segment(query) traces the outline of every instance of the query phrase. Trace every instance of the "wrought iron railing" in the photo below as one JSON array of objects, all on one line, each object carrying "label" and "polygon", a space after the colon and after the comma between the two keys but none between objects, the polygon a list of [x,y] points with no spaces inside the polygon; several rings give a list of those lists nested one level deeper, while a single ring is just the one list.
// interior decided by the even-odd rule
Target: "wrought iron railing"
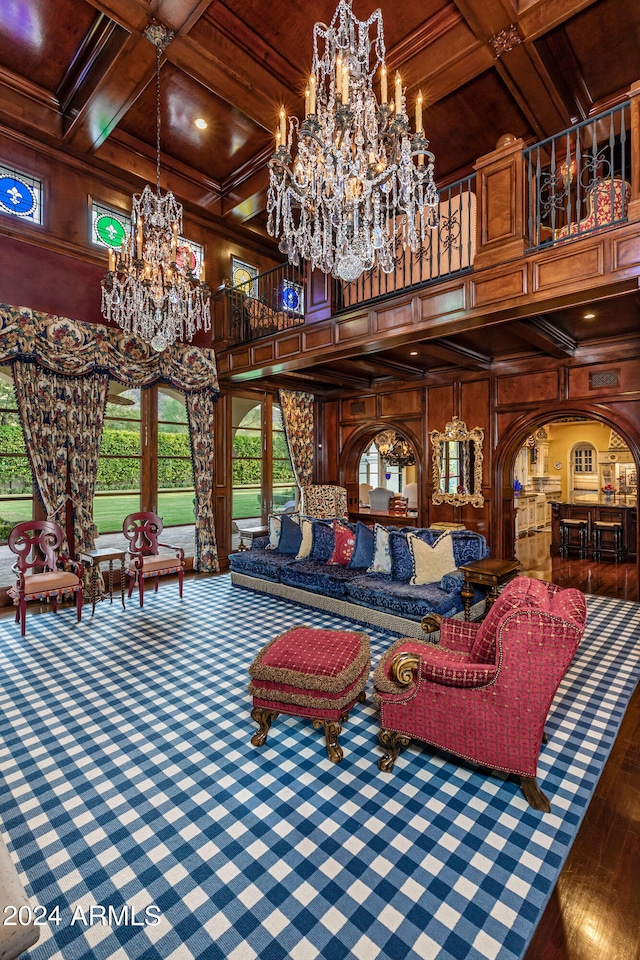
[{"label": "wrought iron railing", "polygon": [[335,293],[336,311],[349,309],[356,305],[382,297],[387,297],[407,289],[439,280],[445,276],[469,270],[472,266],[476,247],[476,214],[475,173],[439,191],[438,225],[433,229],[426,227],[424,239],[417,253],[400,248],[393,271],[387,274],[378,269],[368,271],[351,284],[336,280]]},{"label": "wrought iron railing", "polygon": [[304,268],[283,264],[226,291],[229,328],[229,341],[233,344],[255,340],[274,333],[296,327],[304,322],[306,285]]},{"label": "wrought iron railing", "polygon": [[523,153],[527,180],[527,209],[529,249],[536,249],[544,245],[563,242],[626,220],[631,188],[628,180],[630,173],[630,102],[626,102],[527,149]]}]

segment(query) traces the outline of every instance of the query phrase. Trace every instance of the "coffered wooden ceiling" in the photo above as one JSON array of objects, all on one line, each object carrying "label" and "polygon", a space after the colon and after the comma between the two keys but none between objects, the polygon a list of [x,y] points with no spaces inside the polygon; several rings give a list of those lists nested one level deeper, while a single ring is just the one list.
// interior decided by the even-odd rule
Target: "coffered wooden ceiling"
[{"label": "coffered wooden ceiling", "polygon": [[[16,136],[57,149],[112,176],[129,189],[155,180],[155,49],[142,33],[154,17],[176,33],[162,57],[162,181],[193,211],[268,244],[265,209],[268,169],[280,104],[299,115],[311,60],[313,23],[331,20],[337,0],[296,3],[282,0],[6,0],[0,19],[0,127]],[[471,171],[476,159],[493,150],[502,134],[511,133],[533,143],[623,100],[632,83],[640,78],[640,4],[635,0],[428,0],[381,0],[389,70],[401,69],[410,104],[419,88],[425,93],[424,124],[436,157],[436,179],[440,187]],[[426,369],[482,370],[496,359],[526,355],[561,356],[574,345],[596,335],[576,310],[519,324],[484,329],[481,347],[471,333],[425,345],[402,345],[370,357],[338,361],[309,373],[311,381],[326,374],[326,383],[358,385],[386,377],[421,376]],[[638,330],[638,304],[635,297],[607,307],[608,334]],[[366,20],[376,6],[376,0],[353,0],[355,15]],[[198,116],[208,121],[204,132],[193,125]]]},{"label": "coffered wooden ceiling", "polygon": [[[264,235],[267,166],[281,102],[292,113],[299,112],[311,58],[313,23],[332,19],[336,0],[292,4],[291,0],[102,0],[7,0],[0,21],[0,123],[122,176],[154,181],[155,125],[155,49],[142,33],[153,16],[176,32],[162,59],[162,173],[185,204]],[[401,69],[410,103],[419,87],[426,93],[425,128],[435,152],[437,181],[441,185],[469,172],[476,158],[493,150],[499,137],[508,131],[530,142],[549,136],[623,98],[639,71],[640,5],[626,0],[403,0],[381,0],[389,69]],[[365,20],[374,9],[375,0],[354,0],[354,13]],[[209,124],[203,132],[193,125],[198,116]]]}]

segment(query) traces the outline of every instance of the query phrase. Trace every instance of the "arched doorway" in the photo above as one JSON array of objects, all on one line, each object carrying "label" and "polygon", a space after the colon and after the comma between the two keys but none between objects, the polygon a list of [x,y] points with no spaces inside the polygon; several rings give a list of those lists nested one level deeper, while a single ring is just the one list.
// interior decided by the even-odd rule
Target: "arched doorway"
[{"label": "arched doorway", "polygon": [[[638,466],[640,459],[640,435],[636,427],[618,416],[614,419],[608,409],[585,404],[561,410],[551,408],[521,417],[503,435],[494,456],[494,499],[495,521],[492,539],[501,557],[518,557],[527,573],[564,585],[575,585],[588,592],[637,600],[639,564],[637,520],[638,508]],[[622,518],[625,540],[623,563],[593,560],[591,546],[587,560],[560,557],[557,537],[558,516],[584,510],[595,517],[611,508]],[[611,500],[605,495],[612,488]]]},{"label": "arched doorway", "polygon": [[[340,483],[346,487],[350,513],[357,513],[361,505],[361,485],[384,486],[396,493],[405,493],[409,484],[415,484],[417,520],[422,514],[422,488],[423,453],[422,446],[411,425],[385,421],[367,422],[357,429],[345,442],[340,459]],[[396,434],[413,462],[402,461],[391,464],[385,457],[384,446],[379,449],[373,441],[382,434]]]}]

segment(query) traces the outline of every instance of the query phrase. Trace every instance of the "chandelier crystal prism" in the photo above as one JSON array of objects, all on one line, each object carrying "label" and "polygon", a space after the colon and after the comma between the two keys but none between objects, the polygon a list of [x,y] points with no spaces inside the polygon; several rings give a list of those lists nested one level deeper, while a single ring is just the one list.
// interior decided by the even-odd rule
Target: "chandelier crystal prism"
[{"label": "chandelier crystal prism", "polygon": [[176,340],[191,341],[196,332],[211,330],[210,291],[205,281],[204,263],[196,275],[194,254],[187,244],[178,245],[182,230],[183,207],[169,190],[163,196],[160,187],[160,68],[161,54],[173,37],[173,33],[157,22],[151,22],[144,34],[156,48],[156,192],[147,184],[141,194],[134,194],[132,200],[131,233],[118,251],[111,248],[109,252],[109,270],[102,281],[102,312],[105,319],[116,322],[124,331],[139,336],[159,353]]},{"label": "chandelier crystal prism", "polygon": [[[422,94],[418,94],[415,113],[416,133],[411,134],[401,76],[396,73],[393,100],[389,102],[381,9],[377,9],[366,21],[357,20],[352,11],[352,0],[340,0],[329,27],[317,21],[313,36],[313,64],[306,95],[305,120],[301,123],[281,110],[275,152],[270,161],[270,181],[267,206],[269,234],[280,237],[280,249],[294,265],[308,259],[312,266],[348,282],[376,266],[391,273],[403,248],[418,252],[428,229],[437,227],[438,195],[434,180],[434,159],[422,126]],[[380,103],[376,97],[372,82],[380,74]],[[294,161],[294,139],[297,143],[297,155]]]}]

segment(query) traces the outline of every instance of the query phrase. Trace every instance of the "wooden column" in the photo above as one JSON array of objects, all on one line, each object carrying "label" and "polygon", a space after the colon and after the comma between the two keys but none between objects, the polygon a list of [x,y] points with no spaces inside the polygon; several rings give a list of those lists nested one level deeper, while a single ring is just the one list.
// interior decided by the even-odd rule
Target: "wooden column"
[{"label": "wooden column", "polygon": [[525,236],[526,215],[525,208],[525,180],[522,153],[524,141],[506,134],[499,142],[495,151],[479,159],[475,165],[477,176],[476,186],[479,212],[477,251],[473,262],[476,270],[522,257],[528,245]]},{"label": "wooden column", "polygon": [[630,164],[631,196],[628,208],[627,215],[629,220],[640,219],[640,81],[636,81],[631,88],[629,92],[631,115],[631,159]]}]

